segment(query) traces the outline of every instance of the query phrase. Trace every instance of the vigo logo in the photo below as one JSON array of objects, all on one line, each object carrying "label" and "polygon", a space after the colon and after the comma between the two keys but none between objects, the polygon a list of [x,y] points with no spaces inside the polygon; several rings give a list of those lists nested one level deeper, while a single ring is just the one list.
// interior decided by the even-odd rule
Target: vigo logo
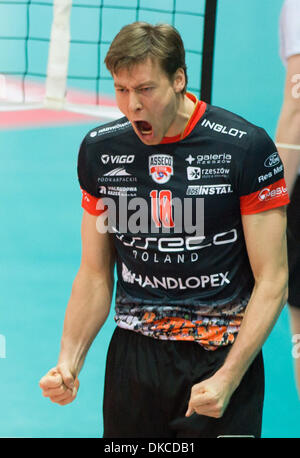
[{"label": "vigo logo", "polygon": [[173,157],[169,155],[163,154],[157,154],[149,156],[149,173],[152,177],[155,182],[161,184],[168,182],[173,174]]},{"label": "vigo logo", "polygon": [[130,164],[128,163],[133,163],[135,158],[135,155],[119,155],[111,156],[108,154],[102,154],[101,156],[101,160],[103,164],[108,164],[110,161],[112,164],[117,163],[125,163]]},{"label": "vigo logo", "polygon": [[280,163],[280,158],[277,152],[275,152],[268,156],[268,157],[264,162],[265,167],[273,167],[278,164]]}]

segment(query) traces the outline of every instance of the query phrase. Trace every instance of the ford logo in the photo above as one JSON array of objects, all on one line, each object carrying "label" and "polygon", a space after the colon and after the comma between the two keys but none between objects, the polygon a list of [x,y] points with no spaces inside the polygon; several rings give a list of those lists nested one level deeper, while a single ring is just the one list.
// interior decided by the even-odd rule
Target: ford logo
[{"label": "ford logo", "polygon": [[277,152],[275,152],[269,156],[268,157],[264,162],[265,167],[271,167],[275,166],[280,163],[280,158]]}]

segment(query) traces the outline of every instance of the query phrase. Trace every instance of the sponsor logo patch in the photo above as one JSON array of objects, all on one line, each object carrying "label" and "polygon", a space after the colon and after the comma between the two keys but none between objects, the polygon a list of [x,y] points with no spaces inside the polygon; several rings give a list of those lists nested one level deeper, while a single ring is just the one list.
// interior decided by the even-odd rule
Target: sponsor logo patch
[{"label": "sponsor logo patch", "polygon": [[275,152],[268,156],[268,157],[264,162],[265,167],[269,168],[270,167],[274,167],[280,163],[280,158],[277,152]]},{"label": "sponsor logo patch", "polygon": [[213,274],[189,277],[188,278],[174,277],[169,276],[157,277],[152,275],[146,276],[132,272],[123,262],[122,264],[122,277],[124,282],[132,284],[138,283],[142,288],[149,287],[155,289],[163,289],[167,290],[176,289],[182,290],[204,288],[214,288],[229,284],[230,285],[229,272],[222,272]]},{"label": "sponsor logo patch", "polygon": [[196,180],[201,179],[201,168],[199,167],[194,167],[190,166],[188,167],[187,168],[187,176],[188,180]]},{"label": "sponsor logo patch", "polygon": [[107,163],[117,164],[128,163],[126,164],[133,163],[133,161],[134,163],[135,155],[116,155],[102,154],[101,156],[101,160],[103,164],[109,164]]},{"label": "sponsor logo patch", "polygon": [[233,192],[232,189],[231,184],[219,184],[217,185],[206,185],[192,186],[188,186],[186,194],[189,195],[213,195],[228,194]]},{"label": "sponsor logo patch", "polygon": [[169,155],[163,154],[157,154],[149,156],[149,173],[155,182],[160,184],[164,184],[168,182],[173,174],[174,173],[173,168],[173,157]]},{"label": "sponsor logo patch", "polygon": [[266,187],[261,190],[258,195],[258,199],[265,202],[277,198],[287,195],[287,188],[283,186],[279,186],[275,188],[271,186],[270,187]]},{"label": "sponsor logo patch", "polygon": [[126,171],[125,168],[121,167],[114,169],[104,174],[103,176],[130,176],[131,174]]}]

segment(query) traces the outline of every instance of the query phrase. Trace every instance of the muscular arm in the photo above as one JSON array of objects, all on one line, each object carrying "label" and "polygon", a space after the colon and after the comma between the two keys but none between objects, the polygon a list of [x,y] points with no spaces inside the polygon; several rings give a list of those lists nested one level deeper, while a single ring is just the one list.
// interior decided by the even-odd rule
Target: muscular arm
[{"label": "muscular arm", "polygon": [[287,299],[287,291],[288,275],[285,232],[286,224],[285,207],[271,210],[255,215],[248,215],[243,217],[243,224],[248,254],[255,280],[255,285],[237,338],[221,371],[225,375],[227,375],[238,384],[251,363],[261,348],[273,327]]},{"label": "muscular arm", "polygon": [[243,376],[266,340],[276,321],[287,299],[287,291],[288,275],[285,232],[286,228],[286,219],[285,208],[282,207],[253,215],[242,216],[245,237],[248,254],[255,280],[255,285],[238,335],[222,367],[217,371],[213,377],[194,386],[192,392],[187,415],[188,417],[194,411],[200,414],[216,417],[222,416],[234,391],[240,383]]},{"label": "muscular arm", "polygon": [[114,281],[113,275],[115,258],[114,250],[109,233],[99,233],[96,228],[97,217],[91,215],[84,211],[82,222],[82,256],[80,268],[75,278],[66,311],[60,353],[57,366],[50,370],[39,382],[44,396],[61,405],[68,404],[74,400],[79,386],[78,375],[81,369],[88,351],[94,339],[108,316],[111,303]]},{"label": "muscular arm", "polygon": [[82,222],[82,256],[80,268],[75,278],[72,289],[66,312],[62,339],[58,365],[65,364],[72,368],[74,374],[78,374],[82,366],[89,347],[104,323],[109,313],[112,296],[113,288],[114,250],[108,233],[104,234],[100,234],[96,229],[96,223],[97,217],[91,215],[84,211]]},{"label": "muscular arm", "polygon": [[[280,144],[299,145],[300,147],[300,54],[292,56],[288,59],[284,95],[284,99],[277,127],[276,138],[276,143]],[[300,151],[295,149],[278,146],[279,153],[284,164],[285,172],[285,177],[289,193],[291,193],[297,176],[300,165]]]},{"label": "muscular arm", "polygon": [[[300,146],[300,54],[289,57],[287,64],[287,70],[283,104],[277,127],[276,142],[281,143],[295,144]],[[292,198],[292,192],[298,173],[300,166],[300,150],[289,148],[278,147],[279,152],[283,162],[285,170],[285,177],[289,193]],[[292,334],[296,335],[300,333],[300,310],[295,307],[290,307],[291,326]],[[295,368],[298,392],[300,397],[300,362],[299,358],[295,360]]]}]

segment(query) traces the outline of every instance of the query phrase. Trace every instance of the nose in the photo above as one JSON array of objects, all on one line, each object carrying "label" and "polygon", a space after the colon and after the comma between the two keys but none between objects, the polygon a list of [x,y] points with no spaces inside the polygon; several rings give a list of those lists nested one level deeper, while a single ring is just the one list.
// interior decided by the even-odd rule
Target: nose
[{"label": "nose", "polygon": [[142,105],[140,100],[137,94],[133,91],[129,93],[129,98],[128,107],[130,111],[136,113],[136,112],[141,110],[142,109]]}]

